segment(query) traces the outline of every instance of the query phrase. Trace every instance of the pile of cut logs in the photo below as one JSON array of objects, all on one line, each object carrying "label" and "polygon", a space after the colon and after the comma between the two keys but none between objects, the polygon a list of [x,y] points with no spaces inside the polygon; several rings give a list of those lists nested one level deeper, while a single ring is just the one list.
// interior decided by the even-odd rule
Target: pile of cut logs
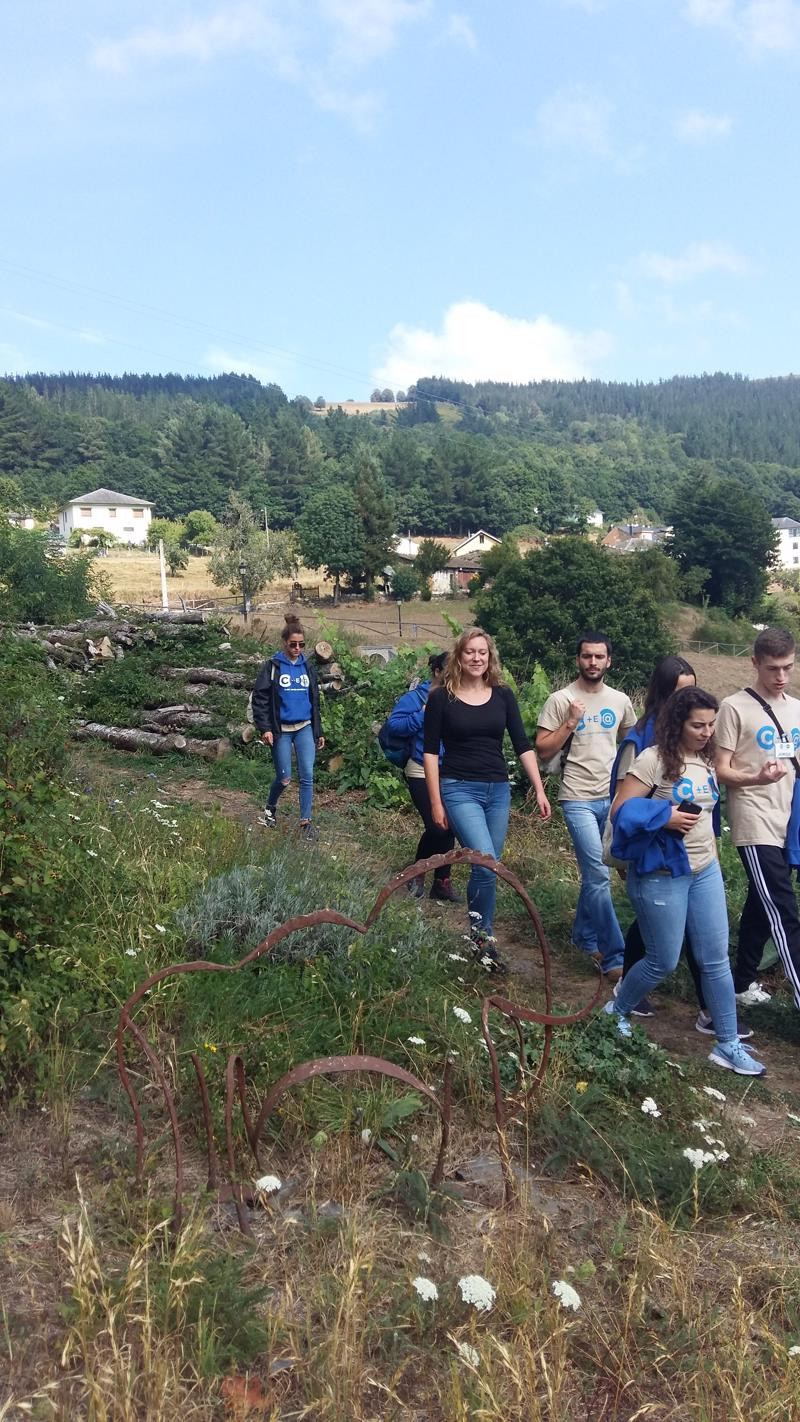
[{"label": "pile of cut logs", "polygon": [[[230,753],[233,746],[229,735],[207,740],[184,733],[213,723],[215,716],[196,703],[215,685],[245,692],[253,683],[255,672],[230,672],[211,667],[162,667],[159,672],[166,680],[183,682],[185,695],[194,699],[144,710],[139,727],[118,727],[95,722],[79,722],[72,733],[76,740],[100,740],[121,750],[146,750],[156,754],[179,752],[217,761]],[[124,657],[127,651],[152,645],[166,636],[180,637],[183,624],[208,621],[201,611],[148,615],[148,622],[135,622],[115,617],[111,608],[103,607],[103,615],[61,628],[31,625],[14,627],[14,635],[36,639],[45,650],[51,669],[60,666],[83,671]],[[344,688],[344,672],[334,660],[331,644],[321,639],[314,647],[322,693],[338,695]],[[257,728],[249,721],[245,724],[227,726],[230,733],[246,744],[258,737]],[[234,658],[236,665],[260,666],[265,658],[257,654]],[[230,651],[230,642],[221,642],[220,650]],[[227,629],[220,625],[220,633],[227,636]],[[153,620],[159,621],[158,632],[152,625]]]}]

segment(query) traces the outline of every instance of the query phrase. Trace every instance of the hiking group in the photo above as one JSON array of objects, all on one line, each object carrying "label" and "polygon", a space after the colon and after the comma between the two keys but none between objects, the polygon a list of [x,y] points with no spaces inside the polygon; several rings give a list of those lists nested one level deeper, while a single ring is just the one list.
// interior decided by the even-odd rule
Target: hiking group
[{"label": "hiking group", "polygon": [[[379,734],[385,755],[403,768],[409,795],[422,824],[415,863],[460,846],[501,859],[509,822],[511,791],[504,742],[506,732],[528,780],[543,822],[553,816],[541,774],[559,776],[559,802],[575,853],[581,884],[572,933],[573,946],[596,961],[613,990],[604,1008],[624,1037],[631,1034],[630,1018],[654,1016],[650,993],[673,971],[684,950],[698,998],[697,1032],[714,1038],[711,1062],[749,1077],[763,1075],[766,1068],[746,1042],[754,1034],[737,1020],[737,1011],[770,999],[755,977],[767,940],[771,937],[800,1008],[800,921],[791,873],[800,863],[800,763],[800,701],[785,692],[796,659],[794,638],[784,628],[766,629],[755,640],[752,659],[756,683],[721,701],[697,686],[693,669],[683,657],[667,656],[654,668],[639,718],[628,696],[605,682],[612,663],[611,642],[601,631],[587,630],[577,639],[575,680],[548,696],[539,715],[534,747],[527,735],[515,696],[503,678],[495,642],[481,628],[463,631],[449,651],[429,657],[429,676],[398,698]],[[301,833],[311,836],[314,751],[323,746],[317,677],[303,656],[304,636],[298,619],[287,618],[280,651],[263,665],[253,692],[254,722],[272,751],[275,774],[261,823],[275,826],[278,801],[290,780],[292,746],[299,770]],[[476,958],[490,973],[506,973],[494,932],[497,877],[491,869],[472,865],[467,888],[469,935]],[[721,828],[719,785],[724,786],[729,830],[747,876],[748,892],[739,927],[736,964],[730,967],[726,895],[717,846]],[[635,917],[623,939],[610,890],[612,866],[624,879]],[[435,869],[429,897],[458,903],[448,865]],[[423,874],[408,884],[415,898],[425,894]]]}]

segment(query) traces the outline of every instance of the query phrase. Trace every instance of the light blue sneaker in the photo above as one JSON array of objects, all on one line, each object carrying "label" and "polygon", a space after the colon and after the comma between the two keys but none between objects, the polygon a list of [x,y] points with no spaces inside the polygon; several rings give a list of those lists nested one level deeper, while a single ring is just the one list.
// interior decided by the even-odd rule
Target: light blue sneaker
[{"label": "light blue sneaker", "polygon": [[709,1055],[709,1061],[725,1069],[733,1071],[737,1074],[756,1077],[763,1076],[766,1072],[765,1066],[754,1058],[737,1037],[731,1041],[723,1044],[718,1043]]},{"label": "light blue sneaker", "polygon": [[614,1001],[611,999],[604,1004],[602,1011],[607,1015],[611,1016],[615,1019],[618,1031],[621,1036],[628,1038],[632,1037],[632,1028],[628,1017],[624,1016],[617,1011]]}]

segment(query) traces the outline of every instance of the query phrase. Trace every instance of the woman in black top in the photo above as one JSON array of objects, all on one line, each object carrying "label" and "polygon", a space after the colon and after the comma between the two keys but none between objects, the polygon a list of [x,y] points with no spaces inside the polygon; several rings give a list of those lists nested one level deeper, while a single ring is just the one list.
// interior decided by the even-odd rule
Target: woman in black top
[{"label": "woman in black top", "polygon": [[[474,849],[500,860],[508,825],[511,793],[502,742],[506,731],[532,785],[543,820],[550,820],[551,808],[544,791],[536,756],[524,729],[516,698],[504,684],[494,640],[475,626],[460,634],[448,658],[442,687],[429,694],[424,721],[423,758],[434,823],[443,830],[450,826],[463,847]],[[472,940],[480,960],[489,971],[506,970],[497,953],[493,929],[497,876],[490,870],[473,865],[468,888]],[[439,742],[444,744],[444,758],[439,766]]]}]

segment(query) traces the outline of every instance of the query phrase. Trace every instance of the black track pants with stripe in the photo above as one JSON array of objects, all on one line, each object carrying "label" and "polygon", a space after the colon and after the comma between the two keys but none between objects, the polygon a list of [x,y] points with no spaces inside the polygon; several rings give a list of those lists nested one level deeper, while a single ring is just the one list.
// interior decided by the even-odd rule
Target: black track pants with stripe
[{"label": "black track pants with stripe", "polygon": [[743,992],[755,978],[767,938],[772,938],[793,991],[796,1005],[800,1008],[800,916],[791,872],[781,847],[770,845],[756,845],[737,848],[748,878],[748,892],[740,922],[734,984],[735,992]]}]

